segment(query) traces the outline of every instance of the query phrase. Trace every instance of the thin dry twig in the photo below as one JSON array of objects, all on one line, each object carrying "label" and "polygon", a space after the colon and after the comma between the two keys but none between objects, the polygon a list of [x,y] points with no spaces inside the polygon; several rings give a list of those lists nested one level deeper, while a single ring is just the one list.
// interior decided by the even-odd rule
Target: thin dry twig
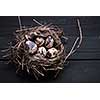
[{"label": "thin dry twig", "polygon": [[5,58],[11,56],[11,54],[7,54],[1,57]]},{"label": "thin dry twig", "polygon": [[[68,59],[68,57],[70,57],[80,46],[82,42],[82,29],[81,28],[80,22],[79,19],[77,19],[78,27],[79,28],[79,35],[80,35],[80,37],[77,37],[77,39],[75,41],[69,53],[68,53],[68,55],[65,57],[64,64],[65,62]],[[77,45],[77,48],[76,45],[79,39],[80,39],[79,44]],[[66,38],[65,38],[66,39]],[[76,48],[75,47],[76,47]]]},{"label": "thin dry twig", "polygon": [[43,24],[42,24],[38,21],[35,19],[33,19],[34,22],[41,26],[43,26]]},{"label": "thin dry twig", "polygon": [[61,37],[64,38],[66,40],[68,40],[68,38],[64,36]]},{"label": "thin dry twig", "polygon": [[65,62],[72,53],[79,39],[79,38],[78,36],[74,43],[69,53],[68,54],[65,58],[64,62],[65,64]]},{"label": "thin dry twig", "polygon": [[8,48],[8,49],[1,50],[1,52],[7,52],[11,49]]},{"label": "thin dry twig", "polygon": [[36,79],[37,80],[38,80],[38,76],[36,74],[35,70],[32,71]]},{"label": "thin dry twig", "polygon": [[22,70],[24,70],[24,55],[22,58],[22,64],[21,62]]},{"label": "thin dry twig", "polygon": [[83,40],[82,35],[82,31],[79,19],[77,19],[78,29],[79,27],[79,32],[80,38],[79,36],[80,40],[79,43],[76,48],[77,49],[73,50],[72,54],[73,53],[80,47],[80,46],[82,42],[82,38]]},{"label": "thin dry twig", "polygon": [[22,29],[22,25],[20,16],[18,16],[18,20],[20,28],[21,31]]},{"label": "thin dry twig", "polygon": [[27,67],[27,72],[30,73],[28,66]]},{"label": "thin dry twig", "polygon": [[35,71],[42,76],[43,76],[45,75],[38,70],[36,69],[38,68],[34,68]]},{"label": "thin dry twig", "polygon": [[60,72],[60,70],[58,70],[54,76],[55,79]]}]

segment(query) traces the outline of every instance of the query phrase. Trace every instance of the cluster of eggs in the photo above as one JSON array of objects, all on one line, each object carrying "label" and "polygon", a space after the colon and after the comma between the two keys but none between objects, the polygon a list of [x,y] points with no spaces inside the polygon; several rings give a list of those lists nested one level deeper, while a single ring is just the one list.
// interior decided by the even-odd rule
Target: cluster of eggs
[{"label": "cluster of eggs", "polygon": [[[53,39],[51,35],[50,37],[50,35],[45,38],[41,37],[38,37],[38,36],[35,38],[30,35],[25,35],[26,41],[26,45],[27,45],[29,49],[29,53],[33,54],[38,53],[42,56],[45,57],[53,58],[56,57],[56,56],[58,52],[59,51],[55,48],[54,47],[54,39]],[[36,33],[37,32],[33,33],[36,34]],[[32,34],[31,32],[30,34]]]}]

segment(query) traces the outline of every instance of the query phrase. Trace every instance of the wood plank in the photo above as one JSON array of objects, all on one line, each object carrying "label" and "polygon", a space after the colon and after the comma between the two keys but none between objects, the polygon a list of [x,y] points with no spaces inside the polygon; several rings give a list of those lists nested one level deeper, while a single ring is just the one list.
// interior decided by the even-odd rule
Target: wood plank
[{"label": "wood plank", "polygon": [[[34,16],[36,17],[32,16],[34,17],[30,16],[28,17],[23,16],[22,18],[21,16],[23,25],[28,26],[34,26],[38,24],[35,24],[33,21],[32,23],[32,18],[34,18],[38,20],[42,23],[44,22],[45,23],[51,23],[55,24],[64,29],[65,34],[66,33],[65,35],[71,36],[75,36],[78,34],[76,34],[78,31],[76,20],[76,18],[80,18],[80,20],[82,28],[84,35],[85,36],[95,36],[93,37],[98,36],[100,36],[100,17],[85,17],[75,16],[77,17],[69,16],[65,17],[67,16],[60,17],[62,16]],[[17,17],[16,16],[14,17],[0,17],[0,35],[4,34],[5,35],[9,34],[7,33],[12,34],[18,27],[19,29],[18,21]]]},{"label": "wood plank", "polygon": [[[84,37],[85,36],[86,38],[86,36],[89,37],[93,37],[97,36],[100,37],[100,25],[98,24],[96,25],[81,25]],[[79,31],[76,23],[76,25],[71,25],[63,24],[65,25],[60,24],[56,24],[62,29],[63,29],[66,36],[78,36],[78,34],[77,34]],[[16,31],[17,28],[18,30],[19,26],[17,25],[10,26],[8,25],[6,26],[1,26],[0,31],[0,36],[5,35],[9,35]],[[26,27],[31,27],[28,25],[26,25]],[[33,26],[35,26],[34,24]]]},{"label": "wood plank", "polygon": [[77,83],[82,83],[80,82],[85,83],[97,83],[98,82],[99,84],[100,80],[100,68],[99,64],[100,66],[100,61],[93,61],[89,60],[91,61],[70,61],[69,65],[67,67],[65,64],[65,67],[64,72],[60,75],[62,76],[59,76],[58,80],[55,81],[58,82],[68,83],[66,82],[71,83],[71,82],[74,83],[72,82]]},{"label": "wood plank", "polygon": [[18,77],[20,76],[16,75],[15,70],[15,66],[5,65],[4,62],[0,62],[0,83],[24,83],[22,82],[28,83],[33,82],[46,83],[44,82],[57,83],[55,82],[60,83],[75,83],[75,82],[79,83],[83,82],[81,83],[88,83],[90,82],[95,83],[100,82],[100,61],[70,61],[70,62],[67,66],[65,63],[64,67],[65,67],[64,69],[58,77],[57,79],[50,79],[46,80],[34,81],[35,80],[28,78],[30,77]]},{"label": "wood plank", "polygon": [[[45,23],[52,23],[56,24],[60,27],[64,29],[65,35],[66,37],[67,35],[69,39],[68,42],[63,41],[64,44],[67,52],[69,51],[75,39],[78,35],[78,31],[79,32],[77,27],[76,18],[78,18],[80,19],[83,32],[83,41],[81,46],[76,53],[72,55],[69,59],[70,62],[69,65],[63,65],[65,66],[64,71],[60,74],[58,78],[54,80],[49,80],[35,81],[31,79],[28,77],[20,77],[15,74],[15,66],[7,65],[4,64],[5,60],[4,62],[5,59],[2,59],[3,52],[2,54],[0,51],[0,80],[1,84],[3,82],[7,83],[9,82],[13,83],[18,82],[16,83],[31,82],[51,82],[56,83],[54,82],[61,83],[85,82],[100,82],[100,17],[92,17],[88,16],[84,17],[78,16],[61,16],[38,16],[24,16],[20,18],[22,18],[22,21],[23,25],[30,26],[30,25],[33,26],[38,25],[33,22],[32,23],[32,18],[34,18],[38,20],[40,22],[44,24]],[[19,28],[18,21],[17,17],[10,16],[5,17],[4,16],[0,17],[0,50],[5,48],[8,46],[8,42],[13,39],[12,33],[18,28]]]}]

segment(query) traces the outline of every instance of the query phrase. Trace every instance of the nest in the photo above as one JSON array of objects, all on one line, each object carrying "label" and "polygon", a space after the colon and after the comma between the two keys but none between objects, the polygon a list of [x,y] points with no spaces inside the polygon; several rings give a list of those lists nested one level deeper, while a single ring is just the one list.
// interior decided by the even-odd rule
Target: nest
[{"label": "nest", "polygon": [[[65,62],[71,54],[75,52],[77,48],[79,48],[80,45],[82,41],[82,34],[80,35],[81,37],[81,41],[80,39],[79,44],[75,49],[75,46],[77,43],[79,39],[80,38],[77,38],[69,53],[67,55],[65,52],[64,46],[61,40],[61,36],[62,37],[65,39],[67,38],[63,36],[64,31],[59,28],[59,27],[52,25],[48,24],[50,25],[42,25],[34,27],[21,29],[20,30],[16,30],[15,45],[11,45],[9,49],[7,50],[10,50],[10,61],[17,65],[17,69],[16,67],[16,73],[22,73],[20,72],[25,71],[29,74],[34,76],[37,80],[41,77],[45,77],[49,75],[48,73],[54,74],[52,75],[55,77],[57,77],[58,73],[65,67],[63,66]],[[53,41],[51,41],[49,40],[52,38]],[[39,38],[37,42],[36,39],[38,38]],[[82,33],[81,31],[80,29],[80,33]],[[47,39],[49,38],[47,37],[51,37],[51,38]],[[41,39],[43,40],[41,43]],[[38,50],[42,47],[42,49]],[[33,43],[35,44],[32,45],[32,43]],[[32,47],[33,46],[33,48],[29,48]],[[45,42],[47,41],[48,43]],[[27,44],[28,42],[28,46]],[[45,53],[45,57],[44,55]],[[42,45],[39,45],[40,44]]]}]

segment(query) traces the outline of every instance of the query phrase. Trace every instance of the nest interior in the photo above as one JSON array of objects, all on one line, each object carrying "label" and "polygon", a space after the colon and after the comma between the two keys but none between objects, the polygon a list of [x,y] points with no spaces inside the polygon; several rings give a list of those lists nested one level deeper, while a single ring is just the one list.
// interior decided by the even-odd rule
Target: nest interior
[{"label": "nest interior", "polygon": [[[25,71],[29,74],[34,75],[37,80],[38,80],[39,77],[44,77],[48,75],[48,72],[50,72],[54,74],[54,76],[55,78],[62,69],[63,69],[63,65],[65,56],[64,46],[61,41],[61,36],[63,35],[63,31],[59,28],[57,26],[49,25],[44,25],[42,26],[38,26],[29,28],[25,28],[21,30],[16,30],[15,45],[13,45],[10,47],[11,51],[11,61],[17,65],[17,69],[16,72],[19,73],[21,71]],[[31,49],[27,46],[26,42],[28,41],[32,41],[31,42],[36,44],[37,45],[36,48],[33,46],[35,48],[30,51],[34,50],[33,51],[33,53],[31,52],[30,54],[29,49]],[[38,46],[35,41],[38,37],[43,39],[44,41],[44,43],[40,46]],[[48,44],[52,47],[47,48],[45,43],[47,38],[49,38],[47,37],[51,36],[53,40],[53,45],[51,40],[51,44],[49,39]],[[46,55],[44,56],[39,53],[38,50],[40,47],[44,47],[46,51]],[[48,50],[52,48],[56,48],[55,49],[57,52],[52,51],[48,53]],[[53,55],[53,57],[50,56]],[[51,55],[49,54],[52,53]],[[38,42],[40,42],[39,40]],[[43,54],[43,51],[42,52]]]}]

